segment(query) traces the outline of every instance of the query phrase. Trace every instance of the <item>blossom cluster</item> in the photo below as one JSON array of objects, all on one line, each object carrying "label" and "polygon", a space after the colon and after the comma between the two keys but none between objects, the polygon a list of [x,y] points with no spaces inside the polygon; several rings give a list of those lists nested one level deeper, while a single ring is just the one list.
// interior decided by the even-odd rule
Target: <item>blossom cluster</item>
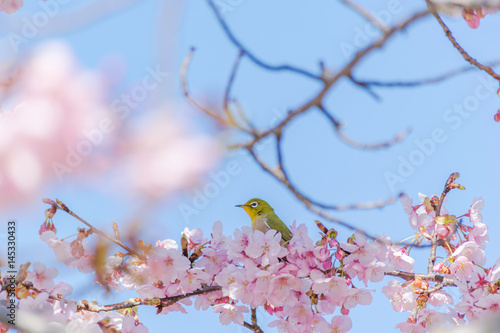
[{"label": "blossom cluster", "polygon": [[[336,256],[343,260],[348,257],[333,236],[315,244],[309,236],[305,225],[292,225],[293,238],[286,248],[280,245],[281,235],[274,230],[264,233],[245,227],[236,230],[232,236],[223,236],[221,223],[216,221],[210,238],[204,238],[202,231],[198,229],[184,231],[181,240],[181,247],[173,240],[157,241],[154,246],[145,251],[146,259],[118,254],[107,258],[103,267],[96,269],[94,256],[82,241],[88,233],[81,231],[75,241],[57,239],[54,225],[45,223],[41,230],[41,237],[55,252],[57,259],[83,272],[100,271],[95,281],[119,291],[123,289],[135,290],[144,303],[157,306],[158,313],[166,314],[172,311],[186,312],[185,305],[191,305],[192,301],[187,298],[171,304],[157,304],[154,300],[180,295],[187,295],[203,288],[218,286],[217,290],[197,296],[194,303],[195,308],[205,310],[211,307],[220,317],[220,322],[225,325],[232,322],[243,325],[244,315],[251,308],[263,307],[277,319],[269,324],[291,332],[304,332],[312,330],[324,332],[346,332],[352,325],[347,313],[358,304],[371,304],[372,296],[369,290],[354,287],[348,274],[333,265]],[[358,266],[356,257],[349,263],[361,271],[368,269],[362,276],[378,280],[377,273],[379,269],[374,262],[363,260]],[[363,246],[371,246],[359,234],[359,243],[342,244],[347,248],[359,245],[359,249],[352,252],[357,256],[362,256]],[[88,325],[100,322],[100,317],[88,316]],[[323,316],[334,313],[337,308],[341,312],[328,321]],[[386,256],[390,251],[381,249],[379,256]]]},{"label": "blossom cluster", "polygon": [[[420,243],[424,240],[430,240],[435,235],[439,249],[445,252],[444,259],[433,264],[432,271],[440,279],[435,279],[434,286],[430,285],[428,280],[424,280],[418,277],[402,285],[399,281],[391,281],[383,290],[384,294],[390,299],[395,311],[402,312],[412,312],[407,322],[396,325],[402,332],[425,332],[447,322],[453,325],[465,324],[467,320],[471,321],[499,314],[500,295],[497,291],[500,284],[500,276],[499,259],[490,267],[484,267],[486,260],[484,248],[489,239],[487,232],[488,228],[483,222],[481,212],[484,206],[483,198],[474,199],[467,213],[457,217],[449,213],[445,207],[441,207],[440,215],[436,216],[436,205],[440,202],[436,196],[428,197],[419,193],[421,204],[413,205],[412,200],[406,195],[402,197],[402,203],[409,216],[409,223],[411,227],[418,230],[415,241]],[[457,287],[460,292],[460,300],[456,300],[448,293],[442,289],[447,285]],[[445,308],[441,312],[435,309],[441,307]],[[470,224],[465,223],[466,218]]]},{"label": "blossom cluster", "polygon": [[[121,193],[132,193],[148,200],[156,200],[196,186],[208,171],[217,163],[220,154],[217,140],[196,132],[184,121],[174,114],[181,107],[172,101],[147,104],[151,108],[134,114],[153,89],[158,89],[168,75],[158,66],[147,67],[142,82],[116,97],[113,92],[116,82],[120,80],[119,70],[110,70],[109,65],[99,70],[91,70],[81,67],[68,45],[59,41],[51,41],[38,46],[14,60],[0,59],[0,149],[2,156],[0,163],[0,192],[10,194],[0,201],[0,208],[26,204],[39,196],[45,186],[53,182],[85,180],[87,184],[103,183]],[[0,0],[0,8],[8,3]]]},{"label": "blossom cluster", "polygon": [[[291,224],[292,239],[283,247],[280,233],[273,230],[264,233],[246,226],[235,230],[231,236],[224,235],[221,221],[214,224],[209,238],[199,229],[184,229],[179,243],[170,239],[158,241],[153,245],[140,241],[138,246],[126,254],[120,252],[101,260],[102,254],[88,247],[85,240],[92,234],[92,229],[80,229],[74,240],[59,239],[52,219],[59,206],[50,200],[44,200],[53,206],[46,211],[47,220],[41,226],[40,237],[53,249],[58,260],[85,273],[95,273],[95,282],[115,291],[132,290],[137,293],[137,298],[124,302],[119,307],[69,299],[72,287],[64,282],[55,283],[56,270],[36,262],[30,270],[27,266],[16,285],[15,296],[19,301],[18,310],[43,313],[49,324],[65,328],[83,327],[90,330],[143,332],[147,330],[138,317],[139,306],[156,306],[158,315],[176,311],[187,313],[186,306],[194,305],[197,310],[211,310],[219,315],[221,324],[245,324],[245,317],[251,309],[262,308],[275,318],[268,326],[277,327],[280,332],[347,332],[353,326],[349,314],[356,306],[371,304],[373,291],[359,286],[360,281],[367,287],[369,283],[381,282],[386,274],[398,278],[389,281],[381,290],[389,299],[395,312],[410,312],[408,320],[395,326],[402,332],[425,332],[446,323],[456,325],[497,314],[500,308],[500,269],[497,261],[492,268],[484,268],[486,261],[484,246],[488,240],[487,227],[483,222],[481,212],[485,202],[480,198],[474,200],[467,213],[457,217],[449,213],[437,196],[420,195],[421,203],[415,205],[406,194],[400,199],[409,217],[409,225],[416,230],[413,242],[397,245],[387,237],[371,239],[358,230],[344,242],[339,242],[337,232],[316,221],[320,232],[318,241],[313,241],[305,224]],[[415,260],[410,256],[411,248],[426,243],[434,244],[433,251],[444,251],[444,255],[429,258],[430,271],[424,274],[414,273]],[[462,296],[456,301],[444,288],[457,288]],[[463,187],[450,181],[449,189]],[[9,298],[4,290],[0,299]]]},{"label": "blossom cluster", "polygon": [[1,0],[0,3],[0,12],[5,12],[8,14],[12,14],[19,10],[24,4],[23,0]]},{"label": "blossom cluster", "polygon": [[498,8],[493,8],[485,7],[477,6],[479,7],[465,8],[462,11],[462,17],[465,19],[467,23],[470,28],[474,29],[478,28],[480,24],[480,20],[486,16],[487,14],[491,14],[495,13],[500,9]]}]

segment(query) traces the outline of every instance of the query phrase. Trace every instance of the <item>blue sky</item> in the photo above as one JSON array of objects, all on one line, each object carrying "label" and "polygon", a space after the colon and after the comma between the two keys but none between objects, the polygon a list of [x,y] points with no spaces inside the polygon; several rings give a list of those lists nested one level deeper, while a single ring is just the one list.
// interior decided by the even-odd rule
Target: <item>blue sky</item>
[{"label": "blue sky", "polygon": [[[500,189],[496,178],[499,159],[496,146],[500,139],[500,125],[492,120],[500,101],[487,75],[478,71],[471,71],[443,82],[414,88],[373,88],[380,98],[377,102],[367,93],[346,80],[339,82],[324,99],[330,111],[346,125],[344,132],[358,141],[370,143],[384,141],[411,126],[412,132],[404,141],[390,148],[374,151],[362,151],[348,146],[339,140],[329,124],[319,112],[313,111],[296,118],[283,132],[285,164],[292,179],[307,195],[334,205],[383,199],[404,191],[416,201],[419,191],[428,195],[440,193],[450,172],[460,172],[465,191],[452,191],[446,207],[457,216],[465,213],[474,197],[482,196],[486,203],[483,215],[493,241],[486,248],[488,264],[492,265],[500,248],[496,240],[500,235],[497,218],[500,214]],[[163,6],[158,1],[146,0],[82,27],[71,28],[71,21],[56,21],[68,10],[83,5],[83,0],[62,8],[36,36],[22,45],[21,50],[27,50],[50,38],[59,38],[70,44],[81,64],[90,69],[100,67],[104,59],[121,58],[126,65],[125,79],[118,87],[125,90],[144,75],[146,67],[159,64],[171,73],[167,82],[153,99],[170,98],[183,103],[178,74],[182,60],[192,46],[197,47],[188,75],[192,94],[218,104],[222,99],[230,70],[238,51],[228,40],[204,1],[184,1],[180,10],[175,8],[179,0]],[[318,217],[309,212],[280,184],[266,174],[243,152],[229,152],[211,174],[216,174],[231,168],[236,170],[230,180],[198,213],[186,219],[179,207],[193,204],[193,191],[162,201],[145,213],[135,201],[98,184],[86,185],[74,180],[53,184],[45,190],[44,196],[61,198],[76,212],[101,228],[110,230],[110,221],[127,221],[141,211],[141,236],[151,242],[167,238],[178,239],[184,227],[201,228],[208,234],[214,221],[222,220],[226,236],[250,221],[243,211],[234,207],[252,197],[260,197],[271,203],[280,217],[289,224],[294,221],[308,225],[311,235],[316,235],[314,220]],[[338,2],[322,0],[305,5],[300,1],[227,1],[231,9],[225,13],[225,18],[235,34],[252,52],[271,64],[287,63],[318,73],[320,60],[332,71],[347,63],[346,45],[358,48],[372,29],[363,19]],[[468,65],[444,35],[437,22],[430,16],[412,25],[359,63],[354,72],[356,78],[386,81],[428,78]],[[254,123],[264,127],[313,96],[320,87],[315,81],[290,73],[279,73],[262,70],[245,59],[242,63],[232,92]],[[18,207],[1,213],[3,221],[10,216],[18,220],[20,256],[24,261],[52,263],[60,269],[60,279],[76,280],[74,298],[101,298],[103,302],[120,301],[124,296],[103,300],[102,290],[90,287],[92,277],[80,275],[56,263],[53,253],[37,238],[45,207],[39,202],[28,202],[25,209]],[[499,59],[500,47],[496,42],[500,24],[497,14],[482,19],[480,28],[472,31],[460,17],[445,19],[457,39],[472,56],[483,62]],[[339,212],[334,215],[372,233],[386,234],[397,241],[412,234],[402,207],[398,203],[378,210]],[[220,326],[217,313],[190,311],[188,315],[174,314],[155,316],[155,309],[140,308],[141,318],[152,332],[162,332],[166,326],[172,330],[238,332],[246,331],[236,325]],[[377,291],[372,306],[360,306],[352,310],[353,332],[365,332],[376,323],[379,331],[394,332],[393,326],[407,318],[407,314],[394,313],[388,300]],[[423,1],[393,0],[380,2],[358,1],[378,14],[390,13],[390,23],[399,22],[416,10],[424,7]],[[24,17],[29,20],[39,8],[37,4],[28,4],[21,12],[8,18],[0,26],[2,36],[22,27],[17,22]],[[181,115],[201,131],[215,133],[216,128],[208,118],[192,109]],[[419,158],[413,170],[392,185],[387,180],[388,173],[397,174],[402,161],[412,158]],[[70,235],[78,225],[75,220],[57,213],[55,221],[62,234]],[[262,157],[275,164],[274,145],[263,144]],[[423,271],[427,252],[424,248],[415,253],[417,271]],[[244,136],[232,132],[218,136],[230,143],[239,142]],[[342,240],[349,237],[352,232],[336,226]],[[435,144],[426,154],[420,147],[430,140]],[[213,179],[208,174],[205,182],[196,188],[202,192]],[[384,286],[380,283],[369,286],[378,291]],[[36,243],[36,254],[27,248]],[[456,110],[461,107],[467,111],[461,115]],[[432,136],[440,132],[438,143]],[[146,104],[139,112],[148,112]],[[263,324],[271,319],[264,315]],[[266,332],[275,331],[262,325]]]}]

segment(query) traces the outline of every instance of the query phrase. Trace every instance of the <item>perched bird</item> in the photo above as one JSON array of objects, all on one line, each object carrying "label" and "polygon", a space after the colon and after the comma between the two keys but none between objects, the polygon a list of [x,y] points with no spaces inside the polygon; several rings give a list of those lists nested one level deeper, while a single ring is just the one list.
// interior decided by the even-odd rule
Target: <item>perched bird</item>
[{"label": "perched bird", "polygon": [[248,200],[248,202],[242,205],[236,205],[236,207],[242,207],[247,213],[251,219],[251,226],[254,231],[259,230],[265,233],[269,230],[273,229],[281,233],[282,239],[280,243],[282,246],[287,245],[291,238],[292,234],[290,230],[276,214],[271,206],[265,201],[261,199],[256,198]]}]

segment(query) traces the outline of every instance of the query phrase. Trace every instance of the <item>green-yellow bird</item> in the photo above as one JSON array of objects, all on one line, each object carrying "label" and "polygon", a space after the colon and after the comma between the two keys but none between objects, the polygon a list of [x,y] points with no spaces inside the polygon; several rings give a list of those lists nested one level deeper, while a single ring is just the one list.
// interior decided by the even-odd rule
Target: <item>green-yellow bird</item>
[{"label": "green-yellow bird", "polygon": [[254,231],[259,230],[265,233],[269,230],[273,229],[281,233],[282,238],[281,245],[287,245],[290,240],[291,240],[292,234],[289,228],[285,224],[276,214],[273,209],[265,200],[254,198],[242,205],[236,205],[236,207],[242,207],[251,218],[251,226]]}]

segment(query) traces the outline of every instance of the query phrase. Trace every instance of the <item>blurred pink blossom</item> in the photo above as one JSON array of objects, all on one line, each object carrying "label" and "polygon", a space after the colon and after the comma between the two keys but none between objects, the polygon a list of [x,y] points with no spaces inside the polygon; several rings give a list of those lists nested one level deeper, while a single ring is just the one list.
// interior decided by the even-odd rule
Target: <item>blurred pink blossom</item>
[{"label": "blurred pink blossom", "polygon": [[[0,202],[0,207],[20,204],[24,206],[38,197],[45,186],[54,181],[65,182],[85,179],[87,184],[94,183],[101,187],[111,188],[115,191],[155,200],[167,197],[173,193],[194,187],[200,183],[205,173],[216,164],[221,154],[216,140],[206,135],[196,133],[189,125],[187,121],[173,114],[182,111],[180,107],[169,102],[150,106],[144,103],[138,115],[139,103],[127,104],[123,99],[134,95],[123,93],[119,99],[110,97],[109,79],[103,74],[86,70],[78,66],[68,46],[60,42],[50,42],[42,45],[20,60],[18,65],[1,66],[8,69],[0,74],[0,191],[7,194]],[[142,82],[148,82],[150,90],[156,89],[167,74],[157,67],[147,67]],[[131,92],[141,88],[147,93],[146,88],[134,85]],[[132,117],[130,110],[136,112]]]},{"label": "blurred pink blossom", "polygon": [[[0,87],[0,192],[9,194],[2,198],[0,205],[25,204],[38,195],[43,185],[59,177],[56,162],[65,162],[71,149],[76,150],[85,130],[94,126],[96,122],[107,114],[99,75],[84,70],[78,67],[68,47],[61,42],[49,42],[38,47],[29,55],[21,59],[19,64],[11,67],[9,73],[0,73],[0,82],[9,82]],[[75,164],[68,172],[70,174],[80,166]]]},{"label": "blurred pink blossom", "polygon": [[116,182],[127,191],[145,196],[151,199],[159,199],[181,190],[194,187],[201,182],[203,174],[209,171],[216,163],[220,154],[215,140],[206,135],[194,134],[185,121],[181,120],[173,115],[173,111],[178,107],[167,105],[159,109],[150,111],[141,117],[121,140],[118,145],[120,160],[113,169],[118,169]]},{"label": "blurred pink blossom", "polygon": [[3,11],[7,13],[8,14],[12,14],[18,10],[24,5],[23,0],[0,0],[0,12]]}]

